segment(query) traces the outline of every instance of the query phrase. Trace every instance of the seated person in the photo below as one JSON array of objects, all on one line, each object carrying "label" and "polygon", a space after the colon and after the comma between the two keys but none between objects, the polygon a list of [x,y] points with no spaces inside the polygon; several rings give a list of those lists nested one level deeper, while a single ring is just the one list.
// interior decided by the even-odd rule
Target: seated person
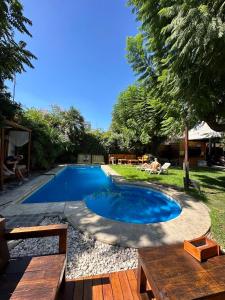
[{"label": "seated person", "polygon": [[11,171],[7,168],[5,164],[3,164],[3,174],[6,176],[10,176],[15,174],[15,173]]},{"label": "seated person", "polygon": [[158,171],[160,169],[161,165],[158,161],[157,158],[154,158],[154,161],[150,164],[150,168],[154,171]]},{"label": "seated person", "polygon": [[23,159],[23,156],[19,155],[15,155],[17,156],[8,156],[5,161],[5,164],[8,169],[12,172],[12,170],[20,181],[27,181],[28,179],[24,177],[19,166],[18,167],[18,163]]}]

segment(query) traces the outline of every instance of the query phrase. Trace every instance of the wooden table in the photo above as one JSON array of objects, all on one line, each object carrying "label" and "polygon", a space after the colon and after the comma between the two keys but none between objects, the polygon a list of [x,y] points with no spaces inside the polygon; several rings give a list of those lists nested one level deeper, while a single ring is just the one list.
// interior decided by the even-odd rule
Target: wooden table
[{"label": "wooden table", "polygon": [[139,162],[139,160],[137,159],[129,159],[128,162],[130,164],[138,164]]},{"label": "wooden table", "polygon": [[127,163],[128,160],[126,159],[118,159],[118,164],[123,164]]},{"label": "wooden table", "polygon": [[[189,254],[183,250],[183,244],[178,245],[164,246],[160,247],[139,249],[138,285],[138,291],[144,298],[145,294],[147,281],[150,286],[155,299],[160,300],[176,300],[207,299],[220,300],[225,299],[225,255],[223,255],[212,258],[205,262],[201,263],[196,260]],[[153,300],[153,296],[149,298]]]}]

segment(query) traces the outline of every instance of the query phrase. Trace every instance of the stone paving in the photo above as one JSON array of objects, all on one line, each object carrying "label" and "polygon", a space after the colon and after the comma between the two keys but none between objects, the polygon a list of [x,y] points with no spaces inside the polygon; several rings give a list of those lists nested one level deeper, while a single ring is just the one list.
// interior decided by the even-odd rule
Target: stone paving
[{"label": "stone paving", "polygon": [[[25,196],[49,180],[55,175],[43,176],[18,189],[16,195],[16,191],[12,191],[13,196],[9,193],[9,198],[13,203],[3,209],[0,208],[0,214],[6,217],[30,215],[34,214],[49,215],[64,215],[72,225],[100,241],[110,244],[117,244],[126,247],[132,247],[136,248],[148,246],[153,246],[181,242],[185,239],[191,239],[205,234],[209,231],[211,224],[209,213],[207,206],[203,203],[194,199],[187,195],[174,189],[146,182],[128,182],[109,167],[106,165],[102,167],[103,171],[112,177],[114,181],[120,184],[133,184],[141,186],[153,188],[163,192],[175,199],[182,207],[182,212],[178,217],[172,220],[165,222],[150,224],[132,224],[114,221],[102,217],[94,213],[87,208],[84,202],[80,201],[53,203],[21,204]],[[62,170],[63,167],[60,167],[48,172],[54,174]]]},{"label": "stone paving", "polygon": [[41,186],[45,184],[49,181],[59,172],[65,167],[63,166],[58,166],[50,171],[43,174],[33,179],[32,179],[25,183],[20,186],[14,187],[14,188],[10,190],[2,191],[0,195],[0,213],[6,208],[10,206],[12,208],[13,214],[20,214],[15,212],[15,208],[13,211],[13,207],[17,204],[21,204],[21,203],[25,197],[26,197],[37,189]]},{"label": "stone paving", "polygon": [[44,215],[31,214],[29,215],[18,215],[6,218],[6,227],[7,229],[11,228],[22,227],[26,227],[35,226],[39,225],[42,220],[44,217]]}]

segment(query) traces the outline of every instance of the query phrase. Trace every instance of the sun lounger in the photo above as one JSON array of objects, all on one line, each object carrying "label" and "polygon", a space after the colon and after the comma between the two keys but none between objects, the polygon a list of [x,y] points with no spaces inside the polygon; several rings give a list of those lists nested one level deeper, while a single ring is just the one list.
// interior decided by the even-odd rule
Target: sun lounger
[{"label": "sun lounger", "polygon": [[157,174],[159,171],[159,169],[154,169],[156,168],[147,167],[149,168],[146,168],[143,170],[151,174]]},{"label": "sun lounger", "polygon": [[89,154],[78,154],[78,158],[77,163],[80,164],[90,164],[91,162],[91,155]]},{"label": "sun lounger", "polygon": [[161,167],[158,172],[158,174],[167,173],[168,175],[168,170],[171,165],[171,163],[164,163]]},{"label": "sun lounger", "polygon": [[143,171],[150,168],[150,164],[146,163],[136,166],[137,169]]}]

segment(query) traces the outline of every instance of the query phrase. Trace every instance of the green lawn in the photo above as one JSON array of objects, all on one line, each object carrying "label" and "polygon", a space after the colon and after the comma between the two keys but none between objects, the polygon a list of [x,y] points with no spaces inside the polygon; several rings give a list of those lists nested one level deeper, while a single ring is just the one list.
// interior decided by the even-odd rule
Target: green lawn
[{"label": "green lawn", "polygon": [[[191,170],[190,174],[190,178],[196,180],[200,182],[201,189],[201,193],[194,190],[190,190],[189,194],[193,195],[206,203],[210,209],[211,218],[212,222],[212,233],[216,240],[225,248],[225,171],[220,171],[208,168],[199,168]],[[159,183],[166,184],[174,186],[183,187],[183,170],[180,168],[173,168],[169,169],[169,175],[161,175],[149,174],[146,172],[138,170],[134,166],[120,165],[111,165],[112,169],[113,169],[121,175],[128,180],[154,181]]]}]

